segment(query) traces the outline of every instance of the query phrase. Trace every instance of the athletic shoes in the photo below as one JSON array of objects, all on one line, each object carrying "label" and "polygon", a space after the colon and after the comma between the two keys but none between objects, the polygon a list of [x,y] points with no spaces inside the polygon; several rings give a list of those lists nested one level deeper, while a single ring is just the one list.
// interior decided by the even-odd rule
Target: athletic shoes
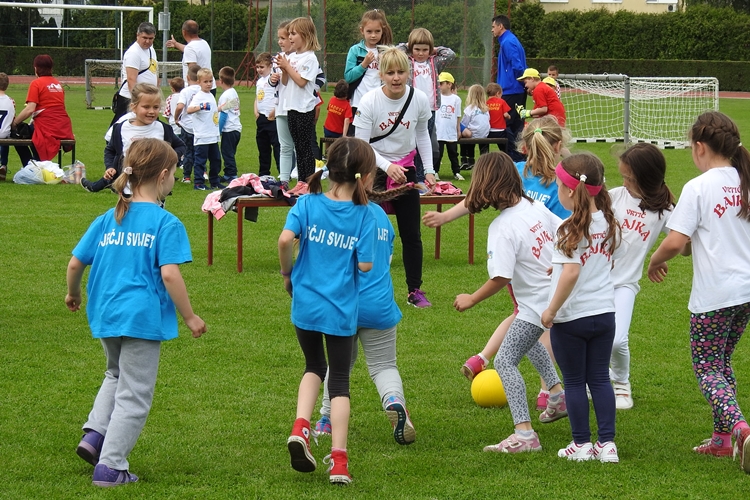
[{"label": "athletic shoes", "polygon": [[546,409],[540,414],[539,419],[541,423],[550,423],[568,416],[565,399],[565,394],[562,394],[556,402],[552,402],[551,397],[547,404]]},{"label": "athletic shoes", "polygon": [[529,440],[524,440],[514,433],[504,440],[497,444],[484,447],[482,451],[487,452],[512,453],[531,452],[541,451],[542,449],[537,433],[533,432],[533,437]]},{"label": "athletic shoes", "polygon": [[416,435],[414,427],[405,408],[403,403],[394,397],[390,397],[387,401],[385,412],[392,425],[394,438],[397,443],[403,445],[407,445],[413,443]]},{"label": "athletic shoes", "polygon": [[118,486],[138,481],[138,477],[135,475],[128,472],[127,470],[123,471],[112,469],[103,464],[96,464],[93,475],[93,484],[102,487],[109,487]]},{"label": "athletic shoes", "polygon": [[550,395],[548,391],[539,390],[540,391],[537,397],[536,408],[537,411],[544,411],[547,407],[548,400]]},{"label": "athletic shoes", "polygon": [[458,181],[464,181],[465,179],[460,173],[456,173],[455,175],[454,173],[454,179]]},{"label": "athletic shoes", "polygon": [[190,177],[188,176],[186,176],[182,178],[181,182],[186,183],[192,183],[192,181]]},{"label": "athletic shoes", "polygon": [[416,289],[409,293],[407,299],[408,303],[418,308],[424,308],[431,307],[431,303],[426,297],[424,292],[420,289]]},{"label": "athletic shoes", "polygon": [[588,442],[581,445],[576,444],[573,440],[566,448],[558,450],[558,457],[574,461],[584,461],[595,460],[596,458],[594,454],[592,442]]},{"label": "athletic shoes", "polygon": [[225,175],[220,178],[221,181],[226,183],[230,183],[232,180],[237,179],[237,176],[231,175]]},{"label": "athletic shoes", "polygon": [[85,178],[81,178],[80,184],[86,191],[93,192],[92,182]]},{"label": "athletic shoes", "polygon": [[328,473],[329,471],[329,480],[331,484],[346,485],[351,483],[352,479],[348,469],[348,459],[347,452],[337,450],[323,458],[324,463],[329,464]]},{"label": "athletic shoes", "polygon": [[103,444],[104,436],[93,430],[88,430],[83,436],[76,450],[77,455],[87,462],[94,466],[98,465],[99,458]]},{"label": "athletic shoes", "polygon": [[301,472],[313,472],[317,465],[315,460],[310,451],[310,441],[311,433],[308,420],[301,418],[295,420],[291,434],[287,441],[287,444],[291,459],[291,465],[294,470]]},{"label": "athletic shoes", "polygon": [[7,166],[3,165],[1,166],[0,167],[0,181],[5,181],[7,176]]},{"label": "athletic shoes", "polygon": [[460,371],[468,380],[472,381],[476,375],[485,369],[485,363],[479,355],[474,355],[468,359],[461,368]]},{"label": "athletic shoes", "polygon": [[603,463],[618,463],[619,459],[618,455],[617,448],[614,442],[610,441],[603,444],[597,441],[593,448],[593,452],[595,459]]},{"label": "athletic shoes", "polygon": [[734,457],[739,458],[740,466],[746,473],[750,474],[750,428],[744,427],[736,430],[734,434],[735,439],[734,448]]},{"label": "athletic shoes", "polygon": [[193,190],[207,191],[208,189],[205,185],[205,184],[200,183],[202,184],[194,184]]},{"label": "athletic shoes", "polygon": [[615,395],[616,409],[620,410],[623,409],[631,409],[633,406],[633,402],[631,388],[631,384],[628,382],[624,383],[618,382],[613,382],[614,391]]},{"label": "athletic shoes", "polygon": [[216,184],[211,184],[211,189],[218,190],[222,190],[226,188],[227,186],[220,183],[214,183]]},{"label": "athletic shoes", "polygon": [[[721,446],[721,438],[710,438],[703,441],[700,445],[693,448],[696,453],[716,456],[717,457],[730,457],[733,453],[732,446],[728,447]],[[714,443],[714,439],[719,440]]]},{"label": "athletic shoes", "polygon": [[315,431],[317,435],[331,435],[331,428],[332,430],[330,418],[326,415],[322,415],[316,424]]},{"label": "athletic shoes", "polygon": [[308,184],[304,182],[300,181],[299,180],[293,189],[286,191],[290,194],[296,195],[297,196],[301,196],[308,193]]}]

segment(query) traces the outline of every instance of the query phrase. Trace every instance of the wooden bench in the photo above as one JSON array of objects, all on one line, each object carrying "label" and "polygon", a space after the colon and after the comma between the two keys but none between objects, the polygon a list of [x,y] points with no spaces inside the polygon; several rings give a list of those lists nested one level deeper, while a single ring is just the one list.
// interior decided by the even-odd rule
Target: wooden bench
[{"label": "wooden bench", "polygon": [[[468,145],[472,144],[476,145],[495,144],[499,146],[506,146],[508,141],[507,138],[460,138],[457,143],[460,145]],[[319,140],[319,147],[322,155],[325,156],[327,149],[337,138],[321,137]]]},{"label": "wooden bench", "polygon": [[[60,141],[60,149],[58,153],[58,166],[62,169],[62,157],[65,147],[71,147],[72,159],[71,164],[74,164],[76,160],[76,139],[65,139]],[[3,139],[0,139],[0,146],[26,146],[30,147],[34,145],[31,139],[22,139],[7,138]]]},{"label": "wooden bench", "polygon": [[[237,271],[241,273],[243,269],[243,231],[244,209],[251,207],[289,207],[287,201],[264,197],[239,197],[234,205],[237,211]],[[428,195],[420,197],[420,205],[435,205],[438,212],[442,212],[442,204],[455,204],[464,202],[465,195],[441,195],[433,196]],[[468,264],[474,264],[474,214],[469,214],[468,250]],[[213,265],[213,254],[214,240],[213,236],[214,220],[213,214],[208,213],[208,266]],[[439,226],[436,230],[435,245],[435,260],[440,258],[441,230]]]}]

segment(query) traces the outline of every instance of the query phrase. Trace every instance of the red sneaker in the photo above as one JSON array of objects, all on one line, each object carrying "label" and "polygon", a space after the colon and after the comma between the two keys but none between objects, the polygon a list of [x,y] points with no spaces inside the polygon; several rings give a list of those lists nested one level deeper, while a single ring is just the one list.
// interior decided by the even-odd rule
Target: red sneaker
[{"label": "red sneaker", "polygon": [[537,397],[536,408],[537,411],[542,411],[546,410],[550,394],[547,392],[540,390],[540,391]]},{"label": "red sneaker", "polygon": [[700,445],[693,448],[696,453],[703,454],[712,455],[718,457],[727,457],[732,455],[732,447],[726,447],[719,445],[721,444],[714,443],[713,438],[711,438],[703,441]]},{"label": "red sneaker", "polygon": [[332,453],[324,458],[324,463],[329,463],[328,473],[330,473],[329,480],[331,484],[336,484],[345,485],[351,483],[352,479],[348,469],[348,456],[346,451],[332,451]]},{"label": "red sneaker", "polygon": [[734,454],[735,457],[739,457],[740,466],[746,473],[750,474],[750,427],[739,428],[735,433]]},{"label": "red sneaker", "polygon": [[311,433],[309,421],[303,418],[299,418],[295,420],[291,434],[287,441],[288,448],[291,458],[291,465],[294,470],[301,472],[313,472],[316,468],[316,462],[310,451],[310,439]]}]

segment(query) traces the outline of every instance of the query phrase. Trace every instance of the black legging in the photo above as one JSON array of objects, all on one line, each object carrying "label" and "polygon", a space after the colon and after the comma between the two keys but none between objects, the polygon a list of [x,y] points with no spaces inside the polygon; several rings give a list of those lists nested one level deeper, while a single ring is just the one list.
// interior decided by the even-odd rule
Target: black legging
[{"label": "black legging", "polygon": [[[423,247],[421,237],[421,211],[419,191],[412,189],[392,201],[396,216],[398,229],[402,244],[402,258],[404,265],[407,286],[410,293],[421,287],[422,281]],[[407,182],[416,182],[416,168],[408,168],[405,173]]]},{"label": "black legging", "polygon": [[[305,373],[312,373],[318,376],[322,382],[325,378],[328,370],[328,388],[330,399],[337,397],[349,397],[349,376],[354,336],[347,337],[324,334],[320,332],[295,328],[298,340],[306,360]],[[328,355],[328,366],[326,362],[326,355],[324,351],[323,338],[325,338],[325,349]]]},{"label": "black legging", "polygon": [[298,175],[299,181],[307,182],[309,177],[315,172],[315,153],[312,146],[315,140],[315,127],[314,110],[305,113],[292,110],[289,110],[287,115],[290,134],[294,143],[295,151],[297,159]]}]

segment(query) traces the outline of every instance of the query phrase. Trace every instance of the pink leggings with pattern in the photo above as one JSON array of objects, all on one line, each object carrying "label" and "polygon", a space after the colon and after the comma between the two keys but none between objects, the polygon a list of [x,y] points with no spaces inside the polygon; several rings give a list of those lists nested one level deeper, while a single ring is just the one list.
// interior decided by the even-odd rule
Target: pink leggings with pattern
[{"label": "pink leggings with pattern", "polygon": [[693,368],[701,391],[712,408],[715,433],[730,433],[737,422],[745,420],[737,401],[735,393],[736,381],[731,363],[731,357],[750,319],[750,303],[692,315],[690,331]]}]

